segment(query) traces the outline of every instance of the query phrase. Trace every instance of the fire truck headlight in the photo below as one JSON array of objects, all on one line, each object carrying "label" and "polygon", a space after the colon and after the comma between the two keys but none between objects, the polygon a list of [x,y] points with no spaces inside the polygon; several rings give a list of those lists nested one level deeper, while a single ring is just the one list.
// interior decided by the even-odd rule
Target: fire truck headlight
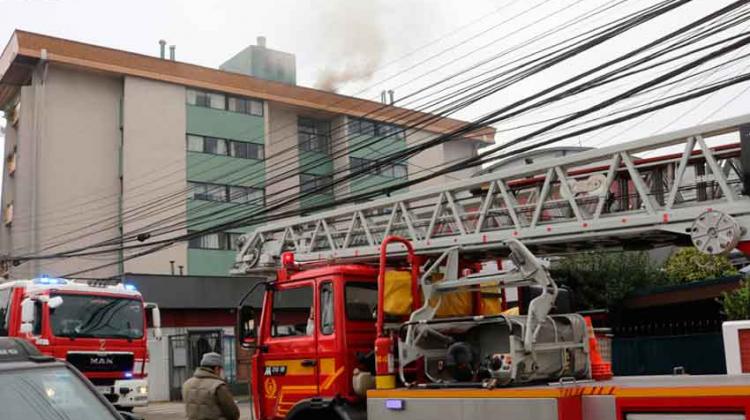
[{"label": "fire truck headlight", "polygon": [[148,387],[146,386],[139,386],[137,389],[138,393],[141,394],[147,394],[148,392]]}]

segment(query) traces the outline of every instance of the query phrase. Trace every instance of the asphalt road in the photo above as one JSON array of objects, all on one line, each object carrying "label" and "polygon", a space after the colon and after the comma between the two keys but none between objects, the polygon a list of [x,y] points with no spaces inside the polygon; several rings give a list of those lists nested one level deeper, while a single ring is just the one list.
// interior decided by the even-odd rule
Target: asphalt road
[{"label": "asphalt road", "polygon": [[[145,408],[140,408],[135,410],[135,413],[145,417],[145,420],[184,420],[185,418],[184,404],[178,403],[168,402],[170,403],[151,403]],[[241,402],[239,405],[241,412],[241,420],[250,420],[250,407],[248,402]]]}]

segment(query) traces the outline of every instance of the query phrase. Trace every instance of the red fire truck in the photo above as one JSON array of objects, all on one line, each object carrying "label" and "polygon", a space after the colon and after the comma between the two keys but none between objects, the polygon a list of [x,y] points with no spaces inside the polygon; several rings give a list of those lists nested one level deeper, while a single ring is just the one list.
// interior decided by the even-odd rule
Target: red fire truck
[{"label": "red fire truck", "polygon": [[148,387],[146,365],[148,359],[146,310],[151,310],[154,336],[160,338],[160,315],[157,305],[144,303],[142,296],[133,286],[120,283],[89,281],[79,281],[45,277],[31,280],[10,281],[0,284],[0,317],[3,335],[24,338],[33,343],[43,354],[66,360],[79,369],[109,401],[121,409],[127,410],[148,404]]},{"label": "red fire truck", "polygon": [[[262,226],[242,238],[233,273],[267,273],[268,281],[255,284],[238,306],[237,336],[242,344],[253,351],[251,389],[256,419],[468,419],[486,418],[550,420],[729,420],[750,419],[750,375],[685,375],[612,378],[610,365],[600,357],[590,321],[571,311],[558,287],[536,254],[555,255],[599,248],[643,248],[690,242],[704,253],[717,254],[750,250],[750,115],[512,169]],[[504,291],[519,288],[531,297],[523,309],[509,310]],[[712,145],[709,140],[739,133],[739,143]],[[264,293],[259,308],[244,303],[260,287]],[[498,272],[479,269],[486,261],[501,261]],[[750,349],[739,350],[743,358],[750,355]]]}]

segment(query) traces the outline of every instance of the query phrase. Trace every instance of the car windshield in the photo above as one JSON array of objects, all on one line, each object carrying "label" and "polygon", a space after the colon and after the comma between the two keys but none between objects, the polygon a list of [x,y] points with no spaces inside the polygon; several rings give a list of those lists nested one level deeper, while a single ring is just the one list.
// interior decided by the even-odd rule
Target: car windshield
[{"label": "car windshield", "polygon": [[53,335],[60,337],[117,338],[136,339],[143,337],[143,306],[141,301],[135,299],[85,295],[59,294],[64,301],[59,307],[50,310],[50,318]]},{"label": "car windshield", "polygon": [[0,417],[10,419],[37,420],[107,419],[118,419],[97,396],[94,390],[89,388],[73,373],[67,368],[60,366],[57,367],[33,368],[0,372],[0,405],[2,412]]}]

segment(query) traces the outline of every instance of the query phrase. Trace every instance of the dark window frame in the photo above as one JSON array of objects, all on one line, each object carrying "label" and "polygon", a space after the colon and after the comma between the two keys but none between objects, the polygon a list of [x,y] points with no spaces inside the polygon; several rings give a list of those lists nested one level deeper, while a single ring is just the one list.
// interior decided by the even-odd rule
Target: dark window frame
[{"label": "dark window frame", "polygon": [[[300,193],[314,192],[312,193],[329,196],[334,196],[333,183],[333,179],[331,175],[319,175],[307,173],[301,173],[299,176]],[[324,190],[312,192],[323,186],[326,182],[329,186]],[[304,177],[310,177],[305,182]],[[326,181],[321,182],[322,178]],[[307,186],[312,185],[312,188]]]},{"label": "dark window frame", "polygon": [[[306,306],[308,308],[307,316],[309,320],[310,315],[314,309],[314,288],[312,283],[299,284],[292,287],[288,287],[281,289],[277,289],[272,292],[271,311],[271,318],[269,340],[284,339],[314,339],[314,330],[312,334],[307,334],[306,331],[298,334],[291,334],[279,335],[278,330],[279,326],[287,327],[292,326],[291,331],[297,331],[297,324],[286,324],[278,325],[276,319],[276,313],[277,306],[281,306],[276,298],[283,293],[296,290],[307,290],[309,294],[309,305]],[[308,301],[308,296],[304,296],[304,300]],[[303,309],[304,306],[299,309]]]},{"label": "dark window frame", "polygon": [[[223,110],[230,112],[260,117],[264,116],[264,100],[227,94],[222,92],[211,91],[199,89],[189,88],[186,91],[186,103],[189,105],[212,109]],[[223,96],[223,107],[218,107],[212,106],[211,95],[219,95]],[[191,103],[191,95],[194,95],[194,101]],[[233,100],[234,106],[229,105]]]},{"label": "dark window frame", "polygon": [[[265,144],[235,140],[217,137],[188,133],[186,135],[186,151],[194,153],[203,153],[249,160],[263,161],[265,158]],[[218,142],[221,141],[225,143],[226,149],[226,153],[216,153],[208,150],[207,144],[209,140]],[[200,150],[194,150],[190,148],[190,141],[191,137],[201,138],[201,145]],[[235,151],[239,148],[245,148],[245,153],[239,154]],[[249,150],[253,150],[255,153],[248,153]]]},{"label": "dark window frame", "polygon": [[[334,334],[335,330],[335,294],[332,281],[325,281],[320,284],[319,291],[319,300],[320,304],[318,313],[319,317],[318,327],[321,335],[325,335],[328,336]],[[324,291],[330,294],[327,303],[326,301],[327,306],[324,306],[323,295],[324,297]],[[330,321],[330,324],[323,324],[327,317]],[[326,315],[324,318],[324,311],[326,311]]]},{"label": "dark window frame", "polygon": [[10,312],[9,308],[13,290],[12,288],[8,288],[0,290],[0,336],[9,336],[8,324]]},{"label": "dark window frame", "polygon": [[[234,252],[238,251],[237,240],[242,234],[235,232],[215,232],[211,234],[219,234],[219,248],[203,247],[201,241],[205,235],[194,237],[188,240],[188,249],[195,249],[217,251],[230,251]],[[194,232],[188,232],[189,234]]]},{"label": "dark window frame", "polygon": [[[408,178],[408,165],[403,162],[390,163],[379,168],[374,167],[377,161],[363,158],[354,157],[350,157],[350,170],[352,171],[365,169],[366,171],[362,173],[376,176],[380,176],[397,179],[404,179]],[[396,173],[397,167],[403,171],[404,176],[397,176]]]},{"label": "dark window frame", "polygon": [[305,117],[298,117],[298,145],[301,151],[331,155],[331,137],[330,122],[325,120],[321,120]]},{"label": "dark window frame", "polygon": [[374,121],[372,120],[360,118],[353,118],[349,126],[352,134],[373,137],[393,137],[404,141],[406,137],[405,129],[397,125]]},{"label": "dark window frame", "polygon": [[349,281],[344,286],[344,307],[347,320],[357,322],[373,322],[377,319],[373,314],[369,314],[367,319],[352,316],[349,306],[350,301],[348,292],[350,288],[357,288],[369,290],[374,292],[373,306],[377,306],[377,283],[362,281]]}]

